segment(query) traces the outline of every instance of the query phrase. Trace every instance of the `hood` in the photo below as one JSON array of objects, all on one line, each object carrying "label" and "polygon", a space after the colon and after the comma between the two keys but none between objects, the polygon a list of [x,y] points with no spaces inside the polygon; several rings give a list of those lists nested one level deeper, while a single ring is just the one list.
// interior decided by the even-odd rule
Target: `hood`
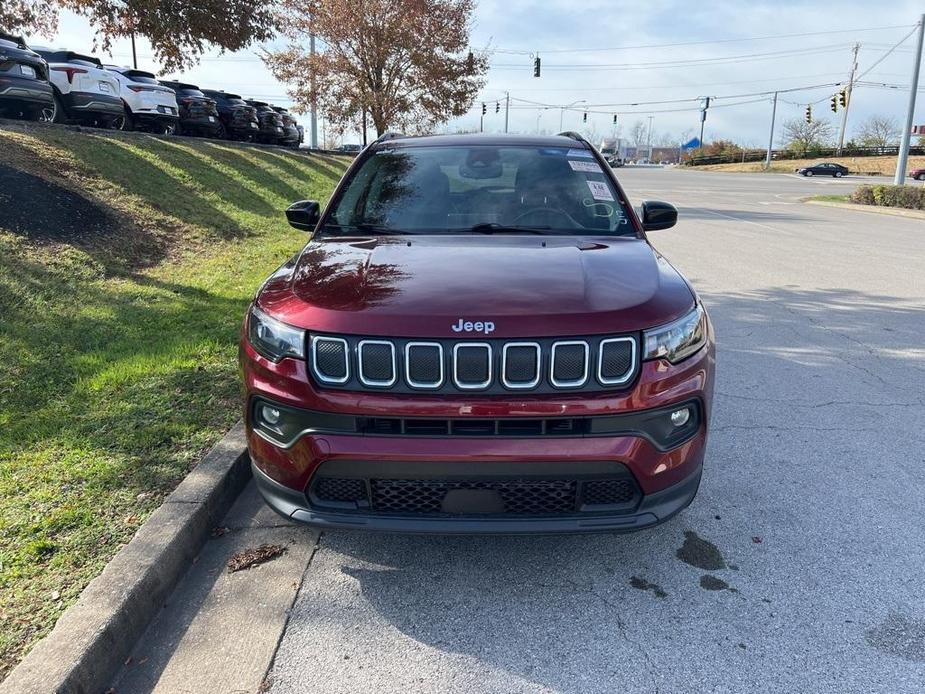
[{"label": "hood", "polygon": [[458,333],[451,328],[462,321],[494,323],[493,337],[529,337],[600,334],[635,331],[668,322],[691,309],[694,299],[690,289],[675,269],[644,240],[625,237],[578,238],[528,236],[464,236],[397,237],[310,241],[296,262],[267,282],[258,300],[262,308],[289,324],[322,332],[401,337],[477,337],[474,333]]}]

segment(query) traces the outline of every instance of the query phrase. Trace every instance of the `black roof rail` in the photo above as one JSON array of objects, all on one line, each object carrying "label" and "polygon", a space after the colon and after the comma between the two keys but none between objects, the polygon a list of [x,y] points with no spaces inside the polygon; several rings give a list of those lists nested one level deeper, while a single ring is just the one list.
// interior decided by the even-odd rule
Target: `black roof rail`
[{"label": "black roof rail", "polygon": [[388,131],[375,140],[375,143],[383,142],[394,139],[403,138],[407,136],[404,133],[391,131]]},{"label": "black roof rail", "polygon": [[575,131],[565,131],[558,133],[558,136],[565,137],[587,144],[591,146],[590,142],[583,136],[579,133]]}]

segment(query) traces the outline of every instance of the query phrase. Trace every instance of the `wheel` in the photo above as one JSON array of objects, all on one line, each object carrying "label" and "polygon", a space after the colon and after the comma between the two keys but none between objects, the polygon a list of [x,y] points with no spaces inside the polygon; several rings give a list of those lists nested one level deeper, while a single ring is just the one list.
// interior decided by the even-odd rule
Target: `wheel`
[{"label": "wheel", "polygon": [[156,129],[158,133],[163,135],[168,136],[174,135],[178,133],[178,124],[171,122],[165,122],[158,125]]},{"label": "wheel", "polygon": [[813,172],[811,171],[806,171],[804,174],[804,176],[809,177],[813,176]]},{"label": "wheel", "polygon": [[31,119],[40,122],[56,122],[57,100],[56,98],[52,104],[35,111],[31,115]]},{"label": "wheel", "polygon": [[834,173],[834,177],[839,178],[843,176],[844,175],[841,171],[837,171]]},{"label": "wheel", "polygon": [[214,137],[217,139],[228,140],[232,139],[228,131],[225,127],[223,123],[219,122],[218,126],[215,132]]},{"label": "wheel", "polygon": [[915,180],[924,181],[925,181],[925,173],[919,173],[915,178]]}]

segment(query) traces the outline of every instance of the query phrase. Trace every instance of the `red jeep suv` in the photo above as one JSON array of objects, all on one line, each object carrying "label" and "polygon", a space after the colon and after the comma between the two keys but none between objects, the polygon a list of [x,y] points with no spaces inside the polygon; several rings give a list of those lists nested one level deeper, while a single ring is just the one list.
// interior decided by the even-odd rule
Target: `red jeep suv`
[{"label": "red jeep suv", "polygon": [[358,155],[323,212],[315,201],[296,202],[286,212],[293,227],[314,232],[306,246],[263,284],[248,312],[239,349],[246,395],[246,424],[254,477],[267,503],[284,516],[320,527],[444,533],[533,533],[635,530],[661,523],[690,504],[699,487],[713,393],[714,351],[711,322],[690,284],[649,244],[645,232],[674,226],[678,212],[665,202],[645,202],[639,219],[603,157],[579,135],[568,133],[553,137],[491,136],[384,136]]}]

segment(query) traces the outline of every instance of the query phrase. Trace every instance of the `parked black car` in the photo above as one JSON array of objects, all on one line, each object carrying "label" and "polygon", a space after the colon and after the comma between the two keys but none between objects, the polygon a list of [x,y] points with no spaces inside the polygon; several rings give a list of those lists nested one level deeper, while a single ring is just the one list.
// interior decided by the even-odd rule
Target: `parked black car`
[{"label": "parked black car", "polygon": [[842,165],[835,163],[821,163],[808,167],[798,168],[796,172],[804,176],[825,175],[836,177],[841,177],[849,173],[849,169]]},{"label": "parked black car", "polygon": [[218,137],[223,127],[214,100],[208,97],[195,85],[172,80],[160,80],[159,83],[174,90],[179,111],[179,134],[196,135],[210,137]]},{"label": "parked black car", "polygon": [[283,137],[280,139],[279,144],[298,149],[301,139],[296,119],[285,108],[274,106],[270,107],[281,116],[283,124]]},{"label": "parked black car", "polygon": [[24,118],[49,121],[54,118],[54,104],[53,89],[48,79],[48,70],[46,62],[35,52],[28,48],[23,38],[0,32],[0,116]]},{"label": "parked black car", "polygon": [[275,144],[280,143],[284,136],[284,130],[282,116],[275,111],[270,105],[265,102],[254,100],[246,100],[246,103],[256,109],[260,127],[256,138],[258,142],[269,144]]},{"label": "parked black car", "polygon": [[220,90],[210,90],[206,89],[201,91],[207,96],[215,101],[220,120],[219,137],[235,140],[251,141],[256,137],[259,131],[259,122],[256,109],[246,103],[240,95],[230,93]]}]

